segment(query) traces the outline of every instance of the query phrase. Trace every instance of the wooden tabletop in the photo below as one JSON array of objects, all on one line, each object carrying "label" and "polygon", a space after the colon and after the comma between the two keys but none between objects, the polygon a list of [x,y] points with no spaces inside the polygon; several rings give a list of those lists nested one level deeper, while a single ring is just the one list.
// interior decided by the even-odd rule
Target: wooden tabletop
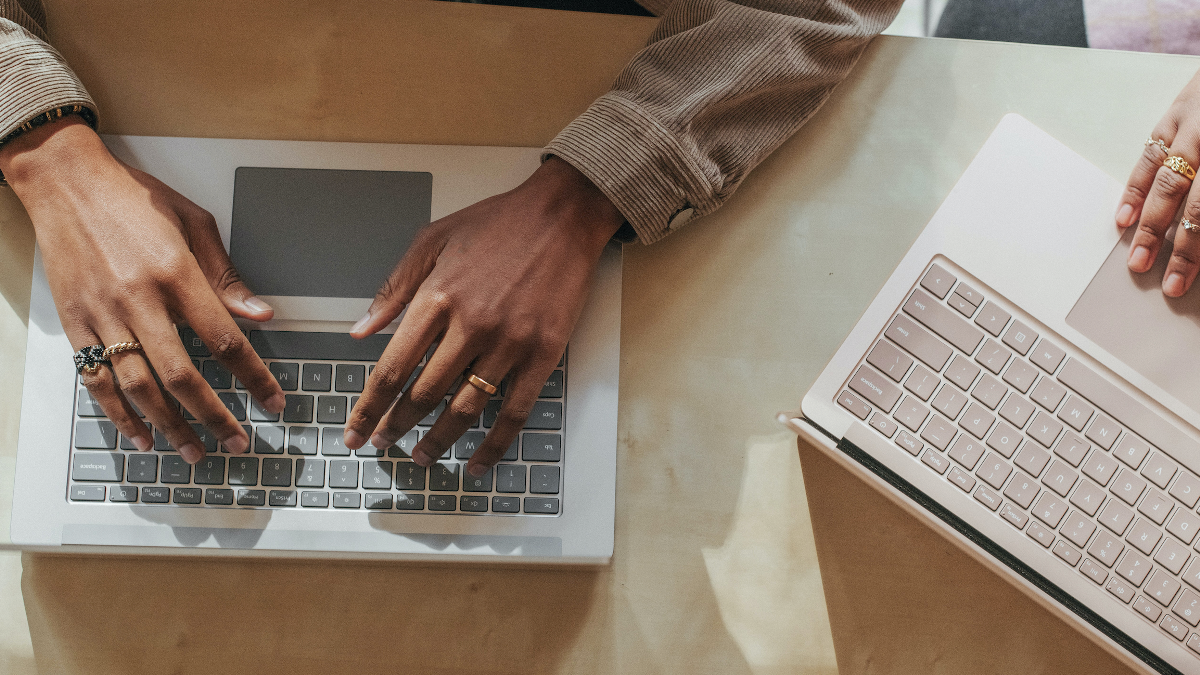
[{"label": "wooden tabletop", "polygon": [[[395,669],[431,673],[823,673],[1126,672],[1116,661],[814,450],[801,446],[772,420],[775,412],[794,407],[1002,115],[1020,112],[1114,176],[1125,177],[1152,126],[1200,63],[1190,58],[939,40],[880,38],[818,115],[753,174],[725,208],[651,247],[626,247],[623,303],[616,554],[611,566],[590,569],[129,557],[111,558],[0,553],[0,673],[356,672]],[[653,19],[430,2],[379,0],[179,3],[47,0],[53,39],[98,100],[106,133],[535,146],[543,144],[601,93],[654,27]],[[6,538],[22,373],[33,237],[26,215],[9,192],[0,192],[0,469],[0,532]]]}]

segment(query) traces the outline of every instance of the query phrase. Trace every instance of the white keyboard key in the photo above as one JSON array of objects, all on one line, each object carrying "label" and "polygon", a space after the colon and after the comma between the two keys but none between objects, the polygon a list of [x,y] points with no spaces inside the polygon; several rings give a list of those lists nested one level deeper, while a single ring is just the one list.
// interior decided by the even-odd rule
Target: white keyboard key
[{"label": "white keyboard key", "polygon": [[1006,458],[1010,458],[1018,447],[1022,439],[1021,434],[1005,422],[999,422],[987,439],[987,445],[1002,455]]},{"label": "white keyboard key", "polygon": [[1128,605],[1132,599],[1135,591],[1118,576],[1114,576],[1105,587],[1110,593]]},{"label": "white keyboard key", "polygon": [[885,336],[927,365],[937,371],[941,371],[953,353],[953,349],[935,337],[926,330],[904,316],[896,316],[885,333]]},{"label": "white keyboard key", "polygon": [[973,353],[983,338],[983,334],[964,320],[952,310],[935,300],[923,291],[918,289],[913,292],[903,307],[903,311],[965,353]]},{"label": "white keyboard key", "polygon": [[1181,576],[1182,580],[1195,589],[1200,590],[1200,558],[1193,558]]},{"label": "white keyboard key", "polygon": [[1058,407],[1066,393],[1066,389],[1055,381],[1046,377],[1042,377],[1031,393],[1031,398],[1037,403],[1052,413]]},{"label": "white keyboard key", "polygon": [[1110,449],[1120,433],[1120,427],[1112,420],[1106,416],[1102,415],[1097,415],[1087,430],[1085,434],[1087,438],[1106,450]]},{"label": "white keyboard key", "polygon": [[989,301],[984,306],[982,310],[975,318],[975,323],[983,328],[994,336],[999,336],[1011,317],[1007,312],[1000,308],[994,303]]},{"label": "white keyboard key", "polygon": [[900,382],[913,363],[913,359],[905,354],[885,340],[879,340],[868,355],[867,361],[896,382]]},{"label": "white keyboard key", "polygon": [[1014,359],[1013,361],[1005,371],[1003,378],[1004,381],[1022,393],[1026,393],[1037,377],[1037,371],[1030,365],[1026,362],[1020,359]]},{"label": "white keyboard key", "polygon": [[896,444],[901,447],[914,456],[918,455],[923,446],[923,444],[913,436],[907,432],[901,431],[896,440]]},{"label": "white keyboard key", "polygon": [[1157,524],[1161,526],[1168,516],[1174,507],[1174,502],[1155,490],[1151,490],[1137,507],[1138,511]]},{"label": "white keyboard key", "polygon": [[1177,537],[1186,544],[1190,545],[1195,537],[1197,529],[1200,525],[1200,517],[1188,510],[1178,509],[1168,521],[1166,526],[1166,530],[1173,535]]},{"label": "white keyboard key", "polygon": [[1093,483],[1087,480],[1081,480],[1070,498],[1071,503],[1090,516],[1094,516],[1106,498],[1104,491]]},{"label": "white keyboard key", "polygon": [[1176,596],[1181,587],[1179,582],[1160,570],[1156,570],[1151,576],[1144,590],[1151,597],[1164,607],[1169,606]]},{"label": "white keyboard key", "polygon": [[934,295],[939,299],[944,299],[956,282],[958,278],[948,272],[942,267],[934,263],[921,280],[920,285]]},{"label": "white keyboard key", "polygon": [[994,377],[986,373],[975,386],[972,392],[972,396],[986,406],[991,410],[995,410],[1009,390]]},{"label": "white keyboard key", "polygon": [[1122,559],[1120,563],[1116,568],[1116,572],[1126,579],[1131,584],[1136,587],[1140,586],[1152,567],[1150,562],[1145,558],[1136,552],[1131,550]]},{"label": "white keyboard key", "polygon": [[1154,452],[1141,470],[1141,474],[1158,487],[1165,489],[1168,484],[1178,470],[1178,466],[1164,455],[1158,452]]},{"label": "white keyboard key", "polygon": [[947,479],[965,492],[969,493],[976,483],[975,479],[969,474],[954,466],[947,475]]},{"label": "white keyboard key", "polygon": [[1134,609],[1140,613],[1152,622],[1156,622],[1162,614],[1161,610],[1142,596],[1138,596],[1135,600],[1133,604]]},{"label": "white keyboard key", "polygon": [[1085,559],[1079,568],[1080,572],[1097,584],[1103,584],[1109,574],[1101,567],[1092,562],[1090,559]]},{"label": "white keyboard key", "polygon": [[1169,491],[1169,494],[1177,499],[1190,509],[1195,507],[1196,503],[1200,497],[1200,478],[1199,478],[1187,471],[1181,471],[1174,484]]},{"label": "white keyboard key", "polygon": [[905,389],[911,392],[923,401],[928,401],[931,396],[940,382],[940,379],[934,374],[922,366],[918,365],[908,377],[905,382]]},{"label": "white keyboard key", "polygon": [[969,361],[969,359],[961,355],[956,355],[945,373],[946,377],[959,388],[965,391],[969,388],[981,371],[979,367]]},{"label": "white keyboard key", "polygon": [[949,386],[942,386],[938,393],[934,398],[931,404],[932,407],[950,419],[956,419],[968,401],[966,394],[955,389]]},{"label": "white keyboard key", "polygon": [[1163,534],[1147,520],[1143,518],[1139,518],[1130,530],[1126,537],[1126,541],[1146,555],[1150,555],[1154,548],[1161,539]]},{"label": "white keyboard key", "polygon": [[1112,478],[1116,471],[1118,463],[1102,451],[1097,451],[1092,453],[1084,464],[1083,473],[1094,480],[1102,486],[1106,486]]},{"label": "white keyboard key", "polygon": [[1200,595],[1198,595],[1190,589],[1185,589],[1172,608],[1172,612],[1194,627],[1200,624]]},{"label": "white keyboard key", "polygon": [[1020,472],[1017,473],[1004,491],[1004,495],[1018,505],[1023,509],[1027,509],[1037,495],[1040,489],[1035,480]]},{"label": "white keyboard key", "polygon": [[882,413],[876,412],[871,418],[868,424],[887,437],[890,438],[894,435],[898,428],[896,424]]},{"label": "white keyboard key", "polygon": [[1007,502],[1000,508],[999,515],[1010,524],[1019,529],[1023,529],[1029,519],[1027,515],[1016,509],[1011,503]]},{"label": "white keyboard key", "polygon": [[922,405],[910,396],[906,396],[902,401],[894,415],[895,419],[911,431],[916,431],[925,420],[930,413],[929,409]]},{"label": "white keyboard key", "polygon": [[1109,500],[1098,517],[1098,521],[1117,535],[1122,536],[1125,532],[1133,518],[1133,511],[1127,508],[1115,500]]},{"label": "white keyboard key", "polygon": [[975,357],[975,360],[994,374],[999,374],[1013,354],[994,340],[989,339],[983,347]]},{"label": "white keyboard key", "polygon": [[1062,525],[1060,532],[1065,538],[1076,546],[1081,548],[1084,547],[1091,536],[1096,530],[1096,525],[1076,511],[1072,511],[1068,516]]},{"label": "white keyboard key", "polygon": [[948,453],[950,457],[969,470],[973,470],[986,449],[983,442],[972,439],[969,435],[961,434]]},{"label": "white keyboard key", "polygon": [[1027,442],[1021,448],[1014,462],[1019,467],[1034,476],[1039,476],[1050,460],[1050,454],[1036,445]]},{"label": "white keyboard key", "polygon": [[1028,536],[1046,548],[1049,548],[1053,542],[1054,536],[1052,531],[1047,529],[1036,521],[1032,521],[1029,526],[1026,532]]},{"label": "white keyboard key", "polygon": [[1060,539],[1054,544],[1053,553],[1058,557],[1073,567],[1080,561],[1082,554],[1078,551]]},{"label": "white keyboard key", "polygon": [[1066,504],[1047,492],[1043,492],[1031,510],[1032,514],[1051,528],[1056,528],[1068,510]]},{"label": "white keyboard key", "polygon": [[982,406],[972,402],[959,423],[961,427],[976,438],[982,440],[986,435],[995,420],[995,416],[991,414]]},{"label": "white keyboard key", "polygon": [[872,404],[880,408],[885,412],[890,412],[900,396],[900,389],[891,383],[871,366],[865,365],[859,368],[849,383],[850,388]]},{"label": "white keyboard key", "polygon": [[982,480],[993,488],[998,489],[1002,486],[1007,478],[1012,473],[1012,468],[1004,461],[1000,457],[993,453],[988,453],[985,459],[976,470],[976,475]]},{"label": "white keyboard key", "polygon": [[1130,471],[1126,469],[1122,469],[1108,490],[1127,504],[1133,505],[1144,491],[1146,487],[1146,482]]},{"label": "white keyboard key", "polygon": [[1063,427],[1061,424],[1054,420],[1052,416],[1044,412],[1039,412],[1031,424],[1027,432],[1029,436],[1046,448],[1051,448]]},{"label": "white keyboard key", "polygon": [[973,495],[975,499],[992,511],[996,511],[1001,502],[1001,497],[991,490],[983,486],[979,486],[975,491]]},{"label": "white keyboard key", "polygon": [[1009,328],[1004,335],[1003,342],[1021,355],[1027,354],[1030,348],[1038,338],[1038,334],[1019,320],[1014,320]]},{"label": "white keyboard key", "polygon": [[1049,374],[1053,374],[1062,361],[1065,356],[1065,352],[1057,346],[1043,338],[1038,344],[1037,347],[1030,356],[1030,359],[1037,365]]},{"label": "white keyboard key", "polygon": [[1099,530],[1091,545],[1088,549],[1088,554],[1110,569],[1124,549],[1124,545],[1117,539],[1104,530]]},{"label": "white keyboard key", "polygon": [[944,457],[932,449],[926,450],[922,457],[922,462],[939,474],[944,474],[950,464],[949,460]]},{"label": "white keyboard key", "polygon": [[1020,396],[1014,394],[1009,396],[1001,407],[1000,411],[1000,415],[1019,429],[1025,426],[1026,423],[1034,411],[1034,407],[1032,403]]},{"label": "white keyboard key", "polygon": [[1187,549],[1172,537],[1168,537],[1158,551],[1154,556],[1154,560],[1173,574],[1178,575],[1183,567],[1187,562],[1190,554]]},{"label": "white keyboard key", "polygon": [[1094,412],[1094,408],[1077,396],[1072,395],[1058,413],[1058,417],[1070,426],[1077,431],[1082,431]]},{"label": "white keyboard key", "polygon": [[956,429],[952,423],[939,415],[934,414],[921,433],[921,438],[930,443],[938,449],[944,451],[956,434]]},{"label": "white keyboard key", "polygon": [[1059,495],[1065,497],[1078,479],[1078,475],[1073,471],[1063,462],[1055,460],[1042,478],[1042,483]]}]

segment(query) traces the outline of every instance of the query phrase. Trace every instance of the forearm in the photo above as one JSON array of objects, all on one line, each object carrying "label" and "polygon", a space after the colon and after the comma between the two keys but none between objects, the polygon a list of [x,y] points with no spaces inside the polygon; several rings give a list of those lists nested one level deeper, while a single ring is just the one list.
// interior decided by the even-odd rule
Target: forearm
[{"label": "forearm", "polygon": [[901,5],[900,0],[829,0],[819,3],[796,0],[677,0],[646,44],[619,76],[612,89],[558,135],[545,150],[573,164],[608,196],[647,244],[665,236],[672,216],[687,207],[704,216],[720,207],[753,168],[815,113],[847,74],[870,40],[890,23]]}]

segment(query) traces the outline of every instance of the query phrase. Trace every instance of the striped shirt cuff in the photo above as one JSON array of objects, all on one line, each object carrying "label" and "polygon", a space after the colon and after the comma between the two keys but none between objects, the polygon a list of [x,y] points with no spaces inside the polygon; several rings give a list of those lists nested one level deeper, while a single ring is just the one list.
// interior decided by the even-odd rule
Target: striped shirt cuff
[{"label": "striped shirt cuff", "polygon": [[6,138],[24,124],[51,110],[81,105],[93,114],[84,118],[94,125],[97,120],[95,104],[82,84],[57,51],[42,42],[31,38],[0,42],[0,139]]},{"label": "striped shirt cuff", "polygon": [[669,235],[671,218],[686,208],[694,208],[697,216],[711,212],[720,206],[709,181],[684,148],[678,138],[634,103],[614,92],[609,92],[595,101],[588,109],[557,135],[545,149],[543,156],[555,155],[570,163],[604,192],[634,229],[642,243],[649,244]]}]

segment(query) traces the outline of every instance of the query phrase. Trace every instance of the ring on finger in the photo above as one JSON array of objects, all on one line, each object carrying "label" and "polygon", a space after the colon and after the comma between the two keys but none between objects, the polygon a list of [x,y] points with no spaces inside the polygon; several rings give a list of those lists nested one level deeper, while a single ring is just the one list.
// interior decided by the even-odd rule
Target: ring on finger
[{"label": "ring on finger", "polygon": [[489,383],[473,373],[468,375],[467,381],[474,386],[490,395],[494,395],[498,390],[496,386]]},{"label": "ring on finger", "polygon": [[1162,149],[1166,155],[1170,155],[1170,151],[1168,145],[1162,140],[1151,137],[1146,140],[1144,145],[1146,146],[1155,145]]},{"label": "ring on finger", "polygon": [[107,365],[111,366],[111,362],[105,357],[105,350],[104,346],[100,344],[85,346],[74,354],[73,359],[77,370],[77,374],[92,374],[96,373],[101,365]]},{"label": "ring on finger", "polygon": [[1200,224],[1191,222],[1188,218],[1184,218],[1179,223],[1180,227],[1193,234],[1200,234]]},{"label": "ring on finger", "polygon": [[1182,157],[1177,155],[1172,155],[1163,160],[1163,165],[1180,174],[1189,180],[1194,180],[1196,173],[1195,169]]},{"label": "ring on finger", "polygon": [[140,350],[143,348],[140,342],[136,341],[127,341],[118,343],[111,345],[103,350],[102,357],[105,361],[110,361],[113,355],[129,351]]}]

